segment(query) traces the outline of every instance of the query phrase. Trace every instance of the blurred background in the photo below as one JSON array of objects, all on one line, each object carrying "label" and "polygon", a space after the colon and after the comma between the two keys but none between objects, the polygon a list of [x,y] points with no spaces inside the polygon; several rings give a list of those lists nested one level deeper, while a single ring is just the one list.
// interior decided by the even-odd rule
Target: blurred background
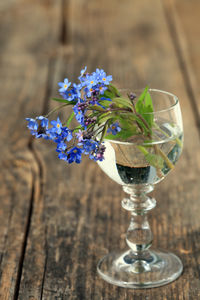
[{"label": "blurred background", "polygon": [[109,250],[124,246],[124,239],[127,226],[128,213],[121,211],[120,202],[123,196],[122,189],[104,175],[94,163],[85,159],[81,166],[66,166],[64,162],[58,160],[52,144],[44,141],[34,141],[30,138],[24,119],[45,113],[56,105],[50,98],[58,95],[57,83],[66,77],[75,82],[82,67],[88,66],[88,71],[92,72],[98,67],[113,75],[113,81],[120,87],[142,88],[148,84],[153,88],[165,90],[175,94],[179,97],[183,115],[185,138],[184,152],[173,174],[157,187],[155,195],[158,200],[158,206],[150,217],[154,234],[154,246],[176,250],[184,262],[185,272],[179,280],[169,286],[152,290],[134,292],[134,299],[199,299],[200,295],[199,265],[200,261],[199,219],[200,209],[198,204],[200,199],[199,182],[200,158],[199,150],[200,110],[199,98],[200,62],[200,28],[199,24],[200,8],[200,0],[100,0],[0,0],[0,118],[1,122],[0,139],[1,150],[0,163],[0,299],[118,299],[133,299],[131,292],[111,286],[98,279],[96,272],[96,265],[99,258]]}]

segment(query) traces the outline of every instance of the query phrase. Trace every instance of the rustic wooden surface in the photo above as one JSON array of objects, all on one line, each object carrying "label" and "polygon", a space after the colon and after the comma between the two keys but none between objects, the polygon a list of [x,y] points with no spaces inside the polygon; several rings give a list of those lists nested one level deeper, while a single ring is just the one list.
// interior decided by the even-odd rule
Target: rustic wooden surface
[{"label": "rustic wooden surface", "polygon": [[[0,168],[0,299],[5,300],[15,299],[26,300],[52,299],[77,300],[195,300],[200,299],[200,191],[199,186],[200,164],[200,106],[199,101],[200,59],[199,55],[200,51],[199,27],[200,5],[198,0],[129,0],[125,1],[113,0],[56,0],[2,0],[0,4],[0,117],[1,121],[0,140],[1,147]],[[98,260],[110,250],[125,247],[124,238],[127,227],[128,213],[122,210],[120,202],[123,196],[122,189],[104,175],[94,163],[85,159],[80,166],[69,166],[57,159],[52,143],[32,140],[27,130],[24,118],[44,113],[54,105],[48,100],[57,93],[57,82],[66,77],[75,79],[81,68],[86,65],[92,71],[98,66],[103,68],[114,77],[120,86],[144,87],[147,83],[152,87],[171,91],[179,96],[183,114],[185,135],[184,152],[174,171],[156,188],[154,195],[157,200],[157,207],[151,213],[149,217],[154,235],[154,246],[172,250],[181,257],[184,265],[184,273],[178,280],[167,286],[144,290],[130,290],[109,285],[98,277],[96,267]]]}]

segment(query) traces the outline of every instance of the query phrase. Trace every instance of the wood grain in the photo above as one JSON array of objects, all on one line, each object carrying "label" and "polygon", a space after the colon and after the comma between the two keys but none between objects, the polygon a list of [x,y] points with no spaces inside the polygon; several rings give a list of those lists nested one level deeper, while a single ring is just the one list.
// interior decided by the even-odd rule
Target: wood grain
[{"label": "wood grain", "polygon": [[200,94],[200,90],[199,86],[198,81],[200,77],[199,67],[200,63],[199,57],[200,47],[199,39],[198,37],[200,32],[198,24],[199,22],[199,17],[200,5],[199,1],[195,0],[189,1],[170,0],[168,1],[163,1],[163,3],[170,33],[175,49],[179,63],[179,66],[182,72],[184,79],[185,85],[191,105],[194,111],[194,115],[196,119],[197,126],[200,128],[200,107],[198,99]]},{"label": "wood grain", "polygon": [[[100,1],[85,0],[61,1],[21,1],[10,1],[0,7],[2,29],[0,36],[1,66],[0,81],[2,96],[0,115],[3,120],[1,134],[2,163],[0,201],[1,201],[0,242],[2,257],[0,268],[0,299],[37,300],[41,299],[94,300],[186,300],[195,300],[200,298],[200,278],[199,265],[200,261],[199,218],[200,209],[198,203],[200,195],[198,181],[200,168],[199,137],[197,119],[194,112],[197,105],[191,98],[186,87],[185,77],[170,29],[168,14],[171,7],[164,5],[158,0],[127,0],[125,4],[120,0]],[[68,76],[74,81],[83,65],[88,65],[89,71],[93,71],[97,66],[105,69],[121,87],[143,88],[147,83],[152,87],[170,91],[178,95],[183,113],[185,136],[184,152],[174,171],[156,188],[154,195],[159,203],[149,216],[154,236],[154,247],[169,249],[180,256],[184,265],[184,274],[172,284],[160,288],[144,290],[134,290],[119,288],[108,284],[99,278],[96,271],[97,262],[107,251],[125,247],[125,233],[128,226],[128,213],[122,210],[120,202],[124,195],[120,187],[110,180],[95,164],[86,158],[81,165],[70,166],[57,159],[53,144],[38,140],[30,143],[28,135],[24,133],[24,116],[33,116],[55,105],[55,103],[48,104],[47,99],[56,94],[58,81]],[[195,86],[191,85],[192,92]]]},{"label": "wood grain", "polygon": [[[1,130],[0,134],[1,146],[1,153],[0,162],[1,170],[0,174],[1,180],[0,199],[0,258],[0,299],[4,300],[17,298],[18,291],[20,282],[24,256],[30,225],[34,199],[38,197],[39,189],[41,184],[40,173],[40,167],[36,157],[30,146],[31,145],[29,133],[26,129],[25,117],[30,117],[40,113],[42,104],[46,96],[46,83],[48,75],[49,58],[53,55],[48,49],[57,38],[55,23],[51,19],[52,11],[55,15],[56,4],[55,6],[52,1],[48,12],[48,4],[46,0],[41,4],[35,0],[35,4],[31,1],[10,1],[5,5],[0,6],[0,21],[1,25],[0,36],[0,83],[1,93],[0,108]],[[44,22],[47,24],[40,29],[40,24]],[[50,35],[47,43],[45,42],[47,35]],[[56,29],[60,31],[59,24]]]}]

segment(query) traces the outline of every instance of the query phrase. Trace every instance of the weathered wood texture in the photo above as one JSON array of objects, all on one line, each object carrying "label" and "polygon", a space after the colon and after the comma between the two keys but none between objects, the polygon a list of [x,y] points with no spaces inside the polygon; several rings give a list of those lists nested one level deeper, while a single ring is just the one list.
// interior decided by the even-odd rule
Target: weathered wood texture
[{"label": "weathered wood texture", "polygon": [[162,2],[164,3],[165,13],[167,20],[169,29],[173,42],[179,63],[179,66],[182,72],[184,79],[185,83],[185,87],[190,98],[190,102],[193,107],[196,120],[197,126],[200,127],[200,107],[198,99],[200,94],[199,80],[200,76],[200,57],[199,59],[200,47],[199,39],[200,29],[199,22],[200,2],[197,0],[188,1],[186,0],[181,1],[179,0],[166,0]]},{"label": "weathered wood texture", "polygon": [[[187,44],[194,43],[196,49],[200,44],[190,36],[190,24],[185,21],[183,11],[178,13],[178,24],[174,17],[182,1],[171,2],[155,0],[120,1],[114,0],[33,1],[5,1],[0,7],[1,94],[0,113],[2,122],[0,135],[2,154],[1,158],[0,223],[0,299],[58,299],[113,300],[117,299],[180,300],[200,299],[200,274],[199,270],[200,256],[199,186],[200,156],[199,151],[200,145],[196,111],[197,109],[196,86],[188,83],[186,74],[195,68],[195,64],[187,61],[194,56],[194,50],[189,49],[188,55],[180,57],[185,52],[182,41],[176,44],[176,36]],[[57,159],[53,146],[49,143],[41,141],[31,141],[25,129],[24,117],[42,113],[49,107],[47,99],[56,94],[57,82],[65,76],[75,80],[80,68],[87,64],[90,71],[98,66],[104,68],[121,86],[142,87],[148,83],[153,87],[171,91],[179,96],[183,114],[185,134],[184,152],[174,172],[157,187],[154,195],[158,201],[157,208],[149,215],[154,235],[154,246],[171,250],[180,256],[184,264],[184,274],[172,284],[160,288],[144,290],[134,290],[119,288],[106,283],[97,276],[96,267],[99,258],[110,250],[125,246],[124,238],[127,227],[128,214],[122,210],[120,202],[123,196],[122,189],[104,175],[94,163],[85,159],[80,166],[69,166]],[[197,82],[199,78],[198,71],[194,71],[194,77]],[[194,15],[190,13],[188,18],[193,19]]]},{"label": "weathered wood texture", "polygon": [[[1,170],[0,175],[1,179],[0,230],[0,299],[12,299],[17,296],[19,286],[24,255],[29,228],[33,202],[38,198],[38,188],[41,184],[40,171],[40,166],[36,157],[30,146],[30,137],[25,129],[25,124],[24,117],[40,113],[41,111],[42,102],[45,98],[47,93],[47,81],[49,69],[49,60],[52,56],[51,52],[57,42],[60,31],[60,27],[58,21],[61,7],[59,3],[54,4],[54,1],[43,1],[41,5],[39,1],[6,1],[5,5],[0,5],[0,71],[0,78],[1,98],[0,103],[1,135],[1,156],[0,160]],[[58,13],[56,24],[53,17]]]}]

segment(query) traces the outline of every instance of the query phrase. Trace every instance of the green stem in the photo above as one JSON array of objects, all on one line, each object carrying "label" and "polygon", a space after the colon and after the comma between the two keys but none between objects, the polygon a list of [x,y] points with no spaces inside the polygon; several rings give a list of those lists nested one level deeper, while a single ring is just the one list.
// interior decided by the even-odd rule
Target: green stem
[{"label": "green stem", "polygon": [[144,148],[146,147],[140,146],[138,144],[137,148],[145,155],[149,154],[149,152]]},{"label": "green stem", "polygon": [[66,122],[67,123],[62,124],[65,125],[68,127],[72,120],[75,114],[74,111],[73,111],[70,116]]},{"label": "green stem", "polygon": [[160,155],[164,160],[169,168],[172,169],[174,168],[174,165],[173,164],[161,149],[156,145],[155,146],[157,150],[158,154],[160,154]]},{"label": "green stem", "polygon": [[[170,135],[168,134],[163,130],[155,123],[154,124],[154,125],[156,128],[158,130],[162,133],[167,137],[170,138]],[[182,142],[179,138],[175,138],[176,143],[182,148],[183,147],[183,143]]]}]

